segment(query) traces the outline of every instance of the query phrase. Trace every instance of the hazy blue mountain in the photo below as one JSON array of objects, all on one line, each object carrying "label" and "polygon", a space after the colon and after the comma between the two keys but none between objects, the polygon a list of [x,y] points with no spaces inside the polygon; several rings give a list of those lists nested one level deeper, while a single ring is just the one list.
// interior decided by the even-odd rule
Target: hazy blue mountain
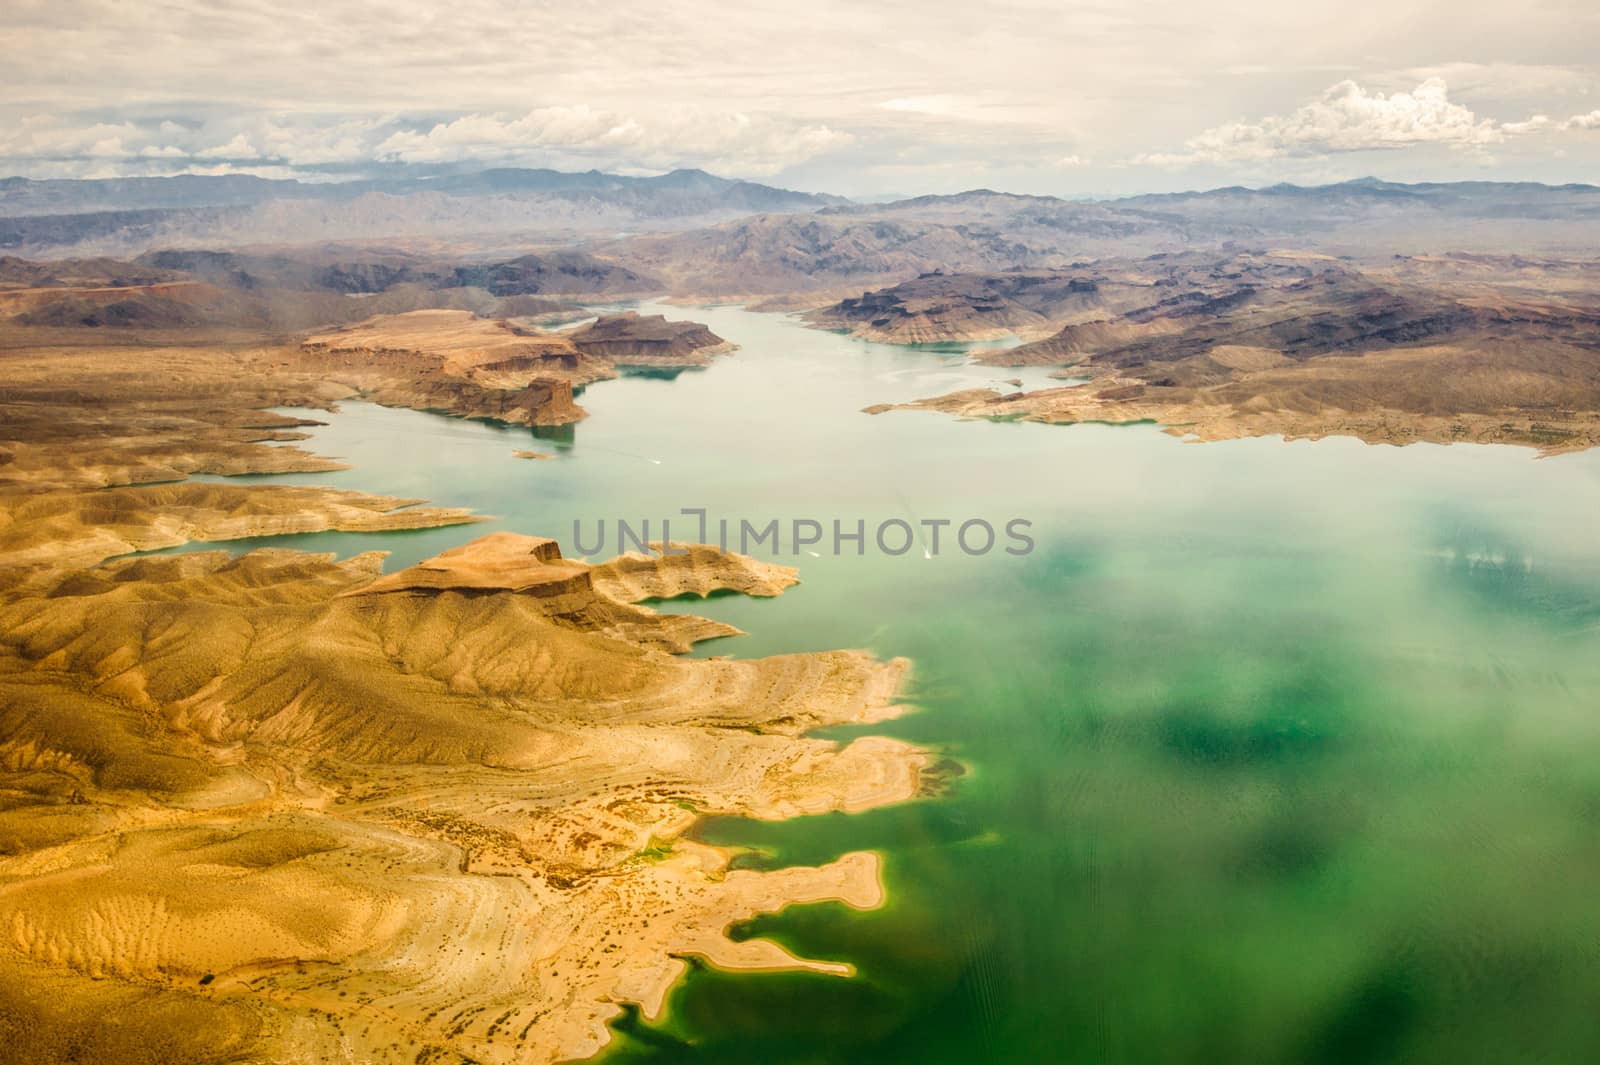
[{"label": "hazy blue mountain", "polygon": [[0,181],[0,249],[38,256],[74,251],[133,253],[164,246],[196,246],[484,233],[548,233],[565,237],[693,226],[764,212],[802,213],[849,202],[840,197],[810,194],[685,169],[654,177],[504,168],[449,175],[321,183],[234,175],[82,180],[9,178]]}]

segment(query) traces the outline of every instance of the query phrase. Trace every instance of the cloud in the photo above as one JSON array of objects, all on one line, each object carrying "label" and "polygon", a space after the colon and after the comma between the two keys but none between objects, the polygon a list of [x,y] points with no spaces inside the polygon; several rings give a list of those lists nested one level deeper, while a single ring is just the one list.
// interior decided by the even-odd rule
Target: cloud
[{"label": "cloud", "polygon": [[1270,116],[1254,122],[1238,121],[1215,127],[1185,141],[1183,152],[1144,154],[1134,161],[1165,166],[1254,163],[1286,158],[1320,157],[1347,152],[1401,149],[1425,144],[1480,151],[1514,136],[1546,129],[1554,124],[1545,116],[1537,115],[1524,122],[1502,123],[1476,115],[1471,109],[1450,100],[1447,82],[1437,77],[1426,79],[1410,91],[1387,94],[1367,91],[1350,79],[1326,89],[1320,98],[1286,115]]},{"label": "cloud", "polygon": [[470,114],[438,121],[395,115],[358,119],[275,116],[237,116],[204,122],[144,121],[75,123],[72,116],[37,116],[0,135],[0,157],[31,160],[47,173],[79,174],[90,160],[126,162],[129,173],[173,172],[224,163],[292,170],[359,170],[376,163],[451,165],[530,165],[574,169],[594,168],[640,173],[699,166],[732,176],[764,177],[852,144],[854,136],[821,124],[802,124],[775,115],[681,109],[645,117],[580,106],[539,108],[520,115]]},{"label": "cloud", "polygon": [[1558,127],[1549,116],[1542,114],[1537,114],[1524,121],[1503,123],[1501,128],[1506,134],[1518,135],[1539,132]]},{"label": "cloud", "polygon": [[387,161],[422,163],[497,160],[531,162],[552,156],[610,168],[668,169],[683,166],[703,166],[734,175],[767,176],[850,144],[854,137],[823,125],[799,125],[771,115],[680,110],[645,118],[578,105],[539,108],[515,118],[476,114],[438,123],[425,130],[397,130],[374,147],[376,158]]},{"label": "cloud", "polygon": [[[845,193],[953,191],[981,182],[1037,192],[1107,192],[1108,184],[1177,187],[1183,180],[1154,167],[1133,177],[1115,161],[1224,159],[1232,178],[1302,174],[1358,143],[1435,145],[1434,151],[1388,154],[1381,166],[1405,170],[1427,155],[1432,178],[1479,161],[1483,139],[1527,177],[1575,181],[1600,167],[1600,142],[1561,120],[1600,105],[1600,64],[1582,47],[1594,0],[1517,7],[1498,0],[1452,0],[1446,19],[1437,0],[1393,0],[1349,17],[1349,0],[1311,0],[1264,9],[1261,0],[1139,0],[991,0],[979,19],[959,0],[810,0],[801,19],[782,1],[541,0],[530,7],[497,0],[327,0],[290,6],[275,0],[161,0],[132,17],[114,0],[15,0],[6,7],[5,91],[0,100],[0,174],[165,173],[191,166],[288,167],[309,175],[382,175],[403,167],[471,166],[474,151],[488,164],[643,170],[690,166]],[[1348,77],[1355,103],[1414,99],[1435,78],[1450,85],[1447,103],[1469,114],[1465,131],[1437,123],[1373,136],[1368,115],[1307,132],[1289,128],[1300,104],[1350,110],[1353,101],[1324,102],[1319,91]],[[1542,113],[1554,121],[1537,131],[1498,130],[1513,146],[1500,153],[1494,131]],[[1554,137],[1570,137],[1571,163],[1552,166]],[[1078,168],[1054,165],[1070,153],[1088,161]]]},{"label": "cloud", "polygon": [[259,159],[262,155],[242,132],[224,144],[217,145],[194,152],[195,159]]},{"label": "cloud", "polygon": [[1576,115],[1568,119],[1561,124],[1561,128],[1565,130],[1589,130],[1600,129],[1600,108],[1586,114]]}]

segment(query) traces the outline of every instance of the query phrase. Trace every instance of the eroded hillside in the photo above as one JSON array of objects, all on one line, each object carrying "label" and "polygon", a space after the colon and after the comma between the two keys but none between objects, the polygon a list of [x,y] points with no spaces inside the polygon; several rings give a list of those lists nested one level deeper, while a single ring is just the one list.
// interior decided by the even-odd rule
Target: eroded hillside
[{"label": "eroded hillside", "polygon": [[[795,582],[795,571],[703,547],[588,566],[538,537],[499,532],[387,576],[377,553],[344,559],[284,550],[117,556],[186,541],[327,528],[397,528],[473,520],[467,512],[333,489],[186,481],[189,473],[328,468],[329,462],[293,446],[296,422],[261,409],[278,404],[328,405],[350,389],[302,366],[265,369],[284,348],[200,346],[8,350],[0,492],[0,1034],[36,1061],[564,1061],[594,1053],[625,1001],[654,1016],[690,954],[727,966],[848,968],[791,956],[772,941],[727,939],[729,924],[798,901],[880,902],[876,856],[860,851],[824,865],[762,873],[728,869],[728,854],[680,838],[700,812],[774,818],[908,800],[929,784],[929,755],[903,742],[869,737],[842,744],[805,735],[817,726],[891,717],[908,664],[847,650],[741,660],[681,658],[697,641],[734,634],[726,625],[634,605],[638,598],[731,591],[772,596]],[[499,356],[476,339],[451,355],[478,369]]]},{"label": "eroded hillside", "polygon": [[866,335],[946,332],[950,338],[993,335],[980,327],[988,317],[1003,318],[1035,291],[1061,294],[1051,301],[1034,300],[1056,316],[1056,330],[1016,347],[980,350],[975,357],[997,366],[1060,366],[1059,376],[1086,383],[1006,394],[984,388],[900,405],[972,416],[1063,422],[1159,422],[1174,432],[1204,440],[1275,434],[1297,437],[1349,435],[1373,442],[1509,442],[1557,452],[1600,444],[1600,290],[1591,261],[1479,256],[1402,258],[1359,264],[1310,253],[1277,252],[1200,254],[1096,262],[1056,273],[929,278],[851,300],[810,317],[816,325],[848,327]]}]

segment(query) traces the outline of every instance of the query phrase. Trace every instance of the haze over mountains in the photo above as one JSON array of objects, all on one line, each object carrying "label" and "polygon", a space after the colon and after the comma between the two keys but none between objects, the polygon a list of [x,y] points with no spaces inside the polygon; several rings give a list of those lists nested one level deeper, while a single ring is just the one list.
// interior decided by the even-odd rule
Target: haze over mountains
[{"label": "haze over mountains", "polygon": [[[1600,313],[1593,248],[1600,244],[1600,187],[1481,182],[1407,185],[1370,179],[1313,187],[1281,184],[1083,202],[982,189],[867,205],[683,170],[652,179],[507,169],[444,177],[320,185],[233,177],[6,182],[0,189],[0,239],[27,255],[0,256],[0,322],[48,341],[110,333],[182,343],[268,336],[281,343],[342,326],[412,336],[415,323],[498,318],[490,332],[524,337],[592,313],[582,305],[660,296],[688,302],[742,300],[759,310],[806,310],[809,324],[891,344],[1021,339],[1023,346],[978,354],[993,364],[1046,366],[1095,379],[1092,389],[929,397],[924,405],[969,415],[1186,424],[1207,438],[1264,433],[1523,443],[1549,450],[1584,449],[1600,439],[1593,340]],[[551,382],[571,390],[573,369],[554,370],[517,368],[518,403],[547,420],[570,413]],[[673,341],[645,320],[615,320],[595,342],[624,361]],[[384,393],[443,405],[439,381],[383,380]],[[451,379],[451,403],[504,418],[499,393],[487,400]]]},{"label": "haze over mountains", "polygon": [[102,253],[131,253],[169,245],[189,246],[495,232],[562,236],[678,227],[768,211],[806,211],[847,201],[685,170],[647,178],[534,169],[491,169],[455,176],[317,183],[236,175],[86,180],[0,179],[0,248],[32,255],[77,248]]},{"label": "haze over mountains", "polygon": [[1313,246],[1332,253],[1377,254],[1444,250],[1566,252],[1593,246],[1600,233],[1600,187],[1480,182],[1409,185],[1366,179],[1312,188],[1285,184],[1087,202],[983,190],[867,204],[685,170],[648,178],[524,169],[493,169],[451,176],[314,183],[234,175],[90,180],[0,180],[0,251],[29,258],[106,255],[128,257],[155,250],[350,242],[386,242],[392,250],[503,258],[534,249],[575,244],[686,295],[765,295],[813,290],[843,293],[859,281],[875,286],[935,269],[967,271],[1063,266],[1084,258],[1222,246],[1226,241]]},{"label": "haze over mountains", "polygon": [[0,181],[0,212],[9,215],[65,213],[99,210],[249,205],[277,199],[340,201],[374,193],[401,195],[431,191],[458,196],[523,195],[575,201],[590,198],[636,206],[643,214],[698,214],[714,209],[781,210],[848,202],[843,198],[800,193],[745,181],[722,179],[698,170],[679,170],[656,177],[632,177],[591,171],[573,174],[549,169],[495,168],[455,175],[338,182],[305,182],[293,179],[267,179],[243,174],[85,180],[8,178]]},{"label": "haze over mountains", "polygon": [[1316,187],[1282,184],[1090,202],[981,190],[866,204],[682,170],[654,178],[500,168],[450,176],[319,184],[230,176],[0,182],[0,318],[18,326],[172,330],[198,327],[297,332],[423,309],[462,310],[504,319],[572,313],[574,301],[652,296],[750,300],[758,309],[815,309],[814,322],[885,340],[934,341],[1020,335],[1038,341],[1064,326],[1104,329],[1098,322],[1152,303],[1143,286],[1166,270],[1157,259],[1133,267],[1126,306],[1116,298],[1120,265],[1154,256],[1198,255],[1209,264],[1288,248],[1377,266],[1393,256],[1532,256],[1546,279],[1561,260],[1588,260],[1600,239],[1600,187],[1480,182],[1407,185],[1368,179]]}]

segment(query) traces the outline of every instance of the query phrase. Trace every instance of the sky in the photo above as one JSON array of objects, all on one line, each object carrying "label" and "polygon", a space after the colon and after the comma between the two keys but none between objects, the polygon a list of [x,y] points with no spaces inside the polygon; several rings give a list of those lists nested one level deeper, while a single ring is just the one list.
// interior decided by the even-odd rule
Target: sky
[{"label": "sky", "polygon": [[688,166],[784,186],[863,197],[949,192],[978,187],[1064,196],[1106,196],[1240,184],[1319,183],[1371,175],[1392,180],[1527,180],[1600,183],[1600,5],[1591,0],[1156,0],[1111,2],[836,0],[791,2],[427,0],[7,0],[0,45],[0,175],[78,177],[241,172],[317,180],[514,165],[650,174]]}]

